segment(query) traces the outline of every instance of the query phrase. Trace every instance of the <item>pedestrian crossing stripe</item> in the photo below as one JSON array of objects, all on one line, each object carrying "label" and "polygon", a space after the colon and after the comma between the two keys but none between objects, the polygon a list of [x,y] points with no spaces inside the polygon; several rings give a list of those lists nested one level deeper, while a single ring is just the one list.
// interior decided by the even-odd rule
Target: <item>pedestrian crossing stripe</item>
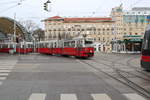
[{"label": "pedestrian crossing stripe", "polygon": [[12,67],[0,67],[0,70],[12,70],[14,68]]},{"label": "pedestrian crossing stripe", "polygon": [[8,76],[10,74],[8,73],[0,73],[0,76]]},{"label": "pedestrian crossing stripe", "polygon": [[7,72],[8,73],[12,71],[10,70],[0,70],[0,73],[4,73]]},{"label": "pedestrian crossing stripe", "polygon": [[45,100],[46,96],[46,94],[42,93],[36,93],[32,94],[29,98],[29,100]]},{"label": "pedestrian crossing stripe", "polygon": [[2,82],[0,80],[0,85],[2,85]]},{"label": "pedestrian crossing stripe", "polygon": [[92,94],[93,99],[96,100],[111,100],[111,98],[106,94]]},{"label": "pedestrian crossing stripe", "polygon": [[[127,99],[128,100],[146,100],[146,99],[139,95],[135,93],[131,93],[127,94],[123,94],[123,97],[124,95]],[[91,94],[91,96],[93,99],[91,100],[112,100],[107,94],[103,93],[104,94]],[[46,98],[46,94],[42,93],[35,93],[31,94],[31,95],[28,100],[45,100]],[[60,100],[78,100],[76,94],[61,94],[60,96]]]},{"label": "pedestrian crossing stripe", "polygon": [[61,99],[59,100],[77,100],[77,98],[76,94],[61,94]]},{"label": "pedestrian crossing stripe", "polygon": [[133,93],[134,94],[123,94],[127,99],[132,100],[147,100],[141,96],[137,94]]},{"label": "pedestrian crossing stripe", "polygon": [[5,80],[7,78],[5,77],[0,77],[0,80]]}]

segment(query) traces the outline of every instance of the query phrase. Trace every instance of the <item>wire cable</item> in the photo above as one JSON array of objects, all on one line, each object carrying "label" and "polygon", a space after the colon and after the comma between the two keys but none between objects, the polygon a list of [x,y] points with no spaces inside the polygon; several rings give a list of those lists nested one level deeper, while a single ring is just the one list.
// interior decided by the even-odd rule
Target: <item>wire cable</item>
[{"label": "wire cable", "polygon": [[3,13],[9,10],[18,6],[18,5],[22,5],[19,3],[18,4],[11,6],[7,8],[0,11],[0,13]]}]

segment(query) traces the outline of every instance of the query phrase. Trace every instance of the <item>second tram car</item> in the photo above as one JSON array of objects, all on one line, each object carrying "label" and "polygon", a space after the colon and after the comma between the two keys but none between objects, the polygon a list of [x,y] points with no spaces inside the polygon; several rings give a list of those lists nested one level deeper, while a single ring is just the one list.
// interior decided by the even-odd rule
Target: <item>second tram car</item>
[{"label": "second tram car", "polygon": [[145,33],[142,46],[142,50],[141,63],[141,67],[142,67],[146,70],[150,70],[150,25],[148,25],[148,26]]},{"label": "second tram car", "polygon": [[16,44],[9,42],[11,43],[0,43],[0,52],[3,53],[9,53],[11,49],[12,51],[13,49],[15,45]]},{"label": "second tram car", "polygon": [[33,52],[33,43],[31,42],[26,42],[16,43],[12,42],[9,42],[5,43],[0,43],[0,52],[3,53],[11,53],[9,52],[18,53],[25,53],[23,54]]}]

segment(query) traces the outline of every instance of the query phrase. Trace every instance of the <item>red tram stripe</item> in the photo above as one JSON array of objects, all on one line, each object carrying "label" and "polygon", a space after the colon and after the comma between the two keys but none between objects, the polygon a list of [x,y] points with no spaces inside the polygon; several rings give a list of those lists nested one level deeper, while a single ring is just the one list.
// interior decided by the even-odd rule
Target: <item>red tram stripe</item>
[{"label": "red tram stripe", "polygon": [[143,56],[141,57],[142,61],[149,62],[150,62],[150,56]]}]

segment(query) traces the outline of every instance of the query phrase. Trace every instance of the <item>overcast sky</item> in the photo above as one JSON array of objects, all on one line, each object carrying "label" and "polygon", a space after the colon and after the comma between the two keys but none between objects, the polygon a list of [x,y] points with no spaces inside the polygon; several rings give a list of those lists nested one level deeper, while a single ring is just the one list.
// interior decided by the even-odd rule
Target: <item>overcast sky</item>
[{"label": "overcast sky", "polygon": [[[123,3],[124,10],[128,10],[132,8],[133,7],[150,7],[150,0],[50,0],[51,2],[49,10],[51,11],[47,12],[42,9],[44,8],[42,4],[48,0],[0,0],[0,16],[2,16],[14,18],[14,14],[15,12],[17,16],[17,20],[32,20],[37,23],[40,27],[43,27],[41,21],[43,19],[49,17],[58,15],[64,17],[86,17],[105,16],[109,16],[111,9],[112,8],[118,6],[122,3]],[[16,5],[21,1],[21,5]]]}]

